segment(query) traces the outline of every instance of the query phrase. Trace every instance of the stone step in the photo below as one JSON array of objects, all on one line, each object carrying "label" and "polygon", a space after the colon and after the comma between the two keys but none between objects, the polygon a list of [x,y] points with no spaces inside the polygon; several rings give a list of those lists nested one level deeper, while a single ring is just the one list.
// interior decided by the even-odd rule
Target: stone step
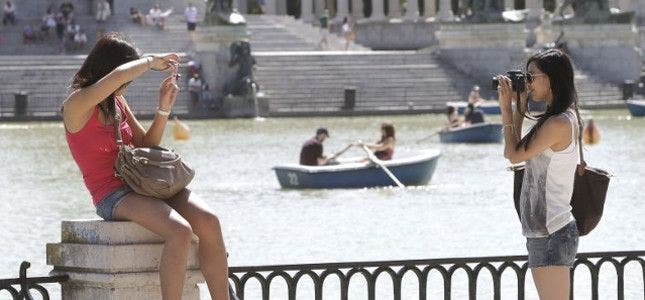
[{"label": "stone step", "polygon": [[[141,272],[157,272],[164,244],[146,244],[140,243],[129,245],[105,245],[83,244],[60,243],[58,244],[47,244],[47,264],[56,266],[60,269],[65,269],[71,271],[81,269],[88,271],[109,274]],[[197,257],[198,243],[191,243],[188,256],[188,264],[187,268],[194,270],[199,269],[199,262]],[[95,258],[99,257],[103,258],[99,260]]]}]

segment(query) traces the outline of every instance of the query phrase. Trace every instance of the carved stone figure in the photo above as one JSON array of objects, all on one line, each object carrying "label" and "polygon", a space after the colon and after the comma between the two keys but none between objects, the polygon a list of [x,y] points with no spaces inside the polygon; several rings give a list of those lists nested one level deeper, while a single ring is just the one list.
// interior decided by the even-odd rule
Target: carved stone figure
[{"label": "carved stone figure", "polygon": [[245,20],[243,16],[233,8],[232,0],[208,0],[206,6],[206,13],[205,20],[207,24],[212,25],[234,25],[245,24]]},{"label": "carved stone figure", "polygon": [[253,92],[253,84],[258,91],[258,85],[255,81],[253,73],[253,66],[257,63],[251,54],[250,44],[245,41],[236,41],[229,46],[231,58],[229,62],[229,67],[239,66],[236,77],[225,86],[225,93],[240,96],[250,96]]},{"label": "carved stone figure", "polygon": [[503,0],[471,0],[470,3],[471,11],[472,13],[467,19],[472,22],[482,23],[493,22],[499,22],[503,21],[502,14],[505,8]]}]

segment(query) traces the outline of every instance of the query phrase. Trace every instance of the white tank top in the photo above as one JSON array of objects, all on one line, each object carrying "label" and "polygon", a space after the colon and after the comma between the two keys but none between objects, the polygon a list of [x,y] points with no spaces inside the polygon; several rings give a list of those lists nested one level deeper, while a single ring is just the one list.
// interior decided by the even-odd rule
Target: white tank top
[{"label": "white tank top", "polygon": [[571,141],[568,147],[560,151],[554,151],[549,148],[528,161],[527,161],[524,175],[520,199],[520,210],[523,235],[530,238],[545,237],[558,230],[574,220],[571,210],[570,202],[572,196],[576,167],[579,161],[578,142],[577,136],[578,128],[577,118],[570,109],[561,114],[565,116],[571,121]]}]

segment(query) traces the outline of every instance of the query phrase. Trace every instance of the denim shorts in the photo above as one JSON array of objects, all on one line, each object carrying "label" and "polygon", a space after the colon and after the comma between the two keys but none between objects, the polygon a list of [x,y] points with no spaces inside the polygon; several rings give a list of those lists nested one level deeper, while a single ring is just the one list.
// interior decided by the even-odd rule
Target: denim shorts
[{"label": "denim shorts", "polygon": [[108,221],[114,221],[114,217],[113,214],[115,209],[118,205],[132,190],[129,187],[125,186],[112,191],[101,200],[96,206],[96,212],[103,220]]},{"label": "denim shorts", "polygon": [[576,222],[572,221],[562,228],[546,237],[534,238],[527,238],[528,260],[528,267],[531,268],[549,266],[565,266],[572,267],[577,253],[579,235]]}]

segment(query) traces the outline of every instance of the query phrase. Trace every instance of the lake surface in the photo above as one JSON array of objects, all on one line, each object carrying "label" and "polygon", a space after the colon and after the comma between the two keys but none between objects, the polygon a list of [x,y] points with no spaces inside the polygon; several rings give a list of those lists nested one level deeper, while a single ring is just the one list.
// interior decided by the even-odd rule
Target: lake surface
[{"label": "lake surface", "polygon": [[[512,204],[512,173],[508,171],[501,144],[472,145],[460,144],[440,144],[437,137],[418,142],[444,125],[444,115],[427,115],[318,118],[286,118],[259,120],[209,120],[187,121],[193,136],[189,141],[173,141],[169,125],[163,143],[181,153],[186,161],[196,167],[197,175],[190,187],[217,211],[222,222],[231,266],[329,262],[513,255],[526,255],[525,241]],[[45,243],[60,241],[60,221],[66,219],[95,218],[94,209],[79,172],[69,153],[61,122],[30,122],[26,123],[0,123],[0,197],[0,278],[16,278],[20,261],[32,261],[31,276],[45,276],[52,268],[45,265]],[[396,125],[398,143],[395,155],[424,148],[439,148],[443,153],[429,186],[400,189],[383,188],[351,190],[281,190],[271,167],[277,164],[297,162],[301,143],[312,136],[318,126],[329,127],[331,138],[325,142],[325,153],[337,151],[356,139],[371,141],[379,138],[379,124],[387,119]],[[593,233],[580,239],[579,252],[645,250],[645,210],[641,189],[644,182],[645,118],[631,118],[627,110],[583,111],[585,119],[593,117],[601,131],[602,139],[598,145],[587,146],[585,156],[590,165],[606,169],[613,173],[603,219]],[[642,273],[634,265],[627,268],[626,299],[643,299]],[[612,276],[613,270],[603,268],[601,275],[601,299],[615,299],[615,281]],[[587,273],[576,275],[576,295],[583,299],[589,298]],[[467,293],[466,285],[454,285],[455,299],[462,299]],[[491,285],[480,284],[480,294],[484,300],[491,298]],[[527,282],[527,299],[536,298],[530,278]],[[387,299],[391,289],[379,287],[379,299]],[[360,150],[351,150],[343,156],[363,156]],[[349,299],[363,299],[357,288]],[[503,298],[513,299],[514,294],[509,290]],[[276,291],[274,300],[285,296]],[[429,294],[440,296],[442,291],[434,291]],[[511,280],[503,286],[513,287]]]}]

